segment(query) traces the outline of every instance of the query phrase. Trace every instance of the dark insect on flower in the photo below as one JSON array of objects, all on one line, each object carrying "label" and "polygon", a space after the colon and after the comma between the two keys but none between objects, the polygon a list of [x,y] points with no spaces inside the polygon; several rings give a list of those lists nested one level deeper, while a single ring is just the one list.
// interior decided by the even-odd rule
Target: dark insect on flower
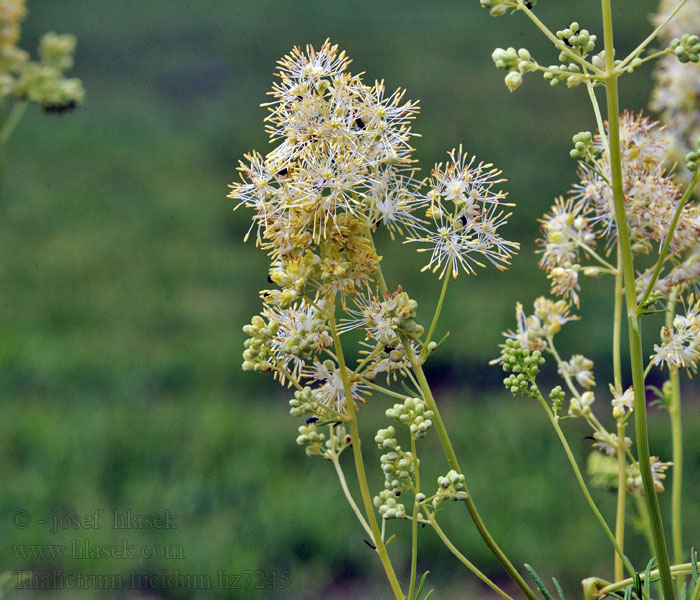
[{"label": "dark insect on flower", "polygon": [[268,283],[274,283],[271,277],[272,276],[268,274],[267,279]]},{"label": "dark insect on flower", "polygon": [[278,171],[277,175],[283,177],[287,176],[289,171],[287,167],[285,167]]},{"label": "dark insect on flower", "polygon": [[47,104],[42,107],[44,112],[48,113],[59,114],[67,112],[74,109],[78,106],[77,101],[72,100],[66,103]]},{"label": "dark insect on flower", "polygon": [[311,417],[306,419],[306,424],[309,425],[309,424],[316,423],[319,419],[316,417]]},{"label": "dark insect on flower", "polygon": [[533,5],[531,1],[527,0],[524,3],[525,7],[529,9],[532,9]]},{"label": "dark insect on flower", "polygon": [[467,219],[466,215],[460,215],[459,220],[462,224],[462,226],[466,226],[467,224]]},{"label": "dark insect on flower", "polygon": [[355,123],[358,128],[364,130],[366,127],[366,125],[363,120],[359,117],[358,116],[355,120]]}]

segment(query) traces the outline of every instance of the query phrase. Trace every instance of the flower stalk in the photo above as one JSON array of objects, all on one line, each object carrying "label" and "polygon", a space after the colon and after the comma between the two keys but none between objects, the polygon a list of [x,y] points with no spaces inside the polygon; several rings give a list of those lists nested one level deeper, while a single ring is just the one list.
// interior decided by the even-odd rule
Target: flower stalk
[{"label": "flower stalk", "polygon": [[352,441],[352,448],[356,471],[366,516],[372,533],[372,540],[388,579],[396,600],[404,600],[404,596],[390,560],[377,521],[367,480],[361,446],[361,441],[356,412],[353,402],[353,397],[342,347],[338,333],[335,318],[335,302],[333,302],[329,311],[328,318],[337,356],[346,400],[345,405],[349,415],[349,424]]},{"label": "flower stalk", "polygon": [[658,500],[652,475],[647,427],[645,390],[641,332],[635,288],[635,272],[625,209],[620,150],[619,107],[617,76],[615,72],[612,17],[610,0],[602,0],[602,7],[607,78],[606,90],[611,173],[615,216],[622,267],[627,313],[630,356],[635,404],[635,426],[639,465],[644,488],[645,500],[648,508],[655,552],[665,600],[674,600],[675,594],[670,569],[670,565]]}]

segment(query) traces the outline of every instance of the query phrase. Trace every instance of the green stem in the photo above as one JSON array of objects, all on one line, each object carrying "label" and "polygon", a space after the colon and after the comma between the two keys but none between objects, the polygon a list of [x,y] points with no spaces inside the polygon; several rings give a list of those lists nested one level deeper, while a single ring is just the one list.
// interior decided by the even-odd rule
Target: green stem
[{"label": "green stem", "polygon": [[654,544],[650,526],[647,507],[642,497],[635,493],[633,496],[637,505],[638,517],[638,524],[642,534],[646,541],[650,553],[654,553]]},{"label": "green stem", "polygon": [[558,369],[561,373],[569,390],[574,397],[578,399],[582,396],[577,389],[571,378],[569,373],[564,365],[564,362],[557,351],[553,341],[553,335],[547,335],[547,350],[555,359]]},{"label": "green stem", "polygon": [[[616,582],[599,589],[596,598],[603,598],[613,592],[621,590],[634,583],[635,579],[633,578],[629,578],[624,580]],[[675,575],[682,575],[692,573],[692,563],[684,563],[670,566],[670,571]],[[650,578],[654,578],[659,577],[659,570],[655,569],[650,572]],[[639,576],[641,580],[644,580],[645,573],[641,572]],[[696,600],[694,595],[692,600]]]},{"label": "green stem", "polygon": [[432,321],[426,337],[424,341],[423,346],[419,359],[422,362],[425,358],[428,352],[427,348],[431,340],[441,313],[446,293],[447,288],[450,278],[450,274],[446,273],[444,277],[444,281],[442,286],[440,295]]},{"label": "green stem", "polygon": [[622,274],[621,262],[622,262],[620,250],[618,245],[617,252],[617,270],[615,278],[614,299],[613,345],[613,366],[614,386],[620,392],[622,392],[621,348],[622,303],[623,301]]},{"label": "green stem", "polygon": [[487,585],[502,597],[508,600],[515,600],[493,582],[472,563],[458,550],[444,532],[439,526],[434,517],[434,515],[430,515],[430,524],[447,548],[472,572]]},{"label": "green stem", "polygon": [[[605,130],[600,108],[594,88],[590,82],[586,82],[587,91],[591,102],[602,143],[603,143],[604,151],[609,158],[610,152],[608,141],[604,133]],[[619,262],[618,264],[618,271],[619,269]]]},{"label": "green stem", "polygon": [[541,393],[538,392],[537,399],[543,407],[563,447],[574,472],[575,476],[585,498],[596,518],[598,520],[607,536],[629,572],[633,575],[635,573],[634,569],[625,556],[616,539],[599,510],[589,491],[573,454],[564,434],[559,425],[558,419],[553,413]]},{"label": "green stem", "polygon": [[350,418],[349,423],[353,454],[355,461],[356,470],[366,515],[372,532],[373,541],[394,594],[397,600],[405,600],[404,596],[385,547],[377,521],[367,480],[361,448],[361,441],[351,386],[342,348],[337,329],[335,317],[335,302],[332,302],[328,317],[332,336],[338,357],[338,364],[342,380],[345,397],[345,406]]},{"label": "green stem", "polygon": [[646,404],[643,368],[641,333],[635,291],[635,274],[629,234],[626,220],[620,150],[618,85],[614,65],[614,51],[611,6],[611,0],[601,0],[602,4],[607,79],[606,86],[609,137],[615,218],[622,261],[625,293],[628,317],[628,329],[633,385],[635,400],[635,427],[640,471],[644,486],[645,500],[648,506],[656,558],[660,573],[665,600],[675,600],[675,595],[658,500],[654,485],[651,469],[646,417]]},{"label": "green stem", "polygon": [[661,56],[669,54],[673,54],[673,50],[671,48],[667,48],[663,50],[656,52],[641,59],[636,64],[635,69],[645,63],[660,57]]},{"label": "green stem", "polygon": [[[626,425],[618,421],[617,426],[618,446],[617,450],[618,468],[618,484],[617,496],[615,537],[617,544],[621,551],[624,552],[625,520],[625,514],[627,491],[626,464],[626,456],[624,446],[625,431]],[[614,577],[617,582],[622,578],[624,572],[622,558],[616,551],[614,558]]]},{"label": "green stem", "polygon": [[[410,582],[408,596],[408,600],[414,600],[414,593],[416,580],[417,568],[418,538],[418,519],[420,512],[420,504],[414,496],[414,506],[412,518],[412,526],[411,530],[412,540],[411,563]],[[419,462],[417,457],[415,436],[411,436],[411,450],[415,465],[414,469],[415,475],[415,490],[414,490],[416,497],[420,490],[420,483]]]},{"label": "green stem", "polygon": [[[459,464],[436,403],[422,368],[414,353],[409,340],[406,336],[401,336],[401,340],[417,380],[418,385],[429,409],[434,413],[433,421],[444,451],[451,467],[460,474],[464,474]],[[537,596],[528,585],[493,539],[480,516],[465,483],[465,489],[467,496],[464,502],[471,518],[478,532],[488,547],[515,583],[522,591],[529,600],[538,600]],[[385,293],[387,289],[381,266],[378,266],[377,277],[381,292]],[[366,233],[374,249],[374,241],[371,231],[368,226]]]},{"label": "green stem", "polygon": [[19,123],[27,107],[28,103],[25,101],[17,101],[14,105],[7,119],[0,130],[0,144],[4,145],[7,143],[11,135]]},{"label": "green stem", "polygon": [[[552,74],[568,76],[573,74],[569,71],[564,71],[559,69],[548,67],[544,67],[538,64],[535,64],[535,69],[536,71],[552,73]],[[577,74],[578,77],[585,82],[588,83],[592,80],[596,80],[599,78],[597,76],[590,74],[586,74],[585,72]]]},{"label": "green stem", "polygon": [[[671,385],[671,393],[670,404],[668,408],[671,422],[673,457],[672,508],[672,535],[674,558],[676,562],[681,562],[683,554],[681,521],[682,507],[683,453],[683,440],[681,414],[681,400],[679,372],[677,368],[671,367],[669,377]],[[673,289],[669,299],[666,316],[666,326],[672,328],[677,300],[677,288]],[[683,580],[679,579],[678,584],[679,595]]]},{"label": "green stem", "polygon": [[[620,548],[624,551],[625,513],[627,491],[626,474],[625,433],[626,425],[618,421],[617,425],[618,445],[617,451],[618,465],[618,482],[616,512],[616,524],[615,537]],[[613,348],[613,360],[614,386],[618,394],[622,392],[621,361],[621,332],[622,310],[622,279],[620,251],[618,247],[617,258],[618,269],[615,278],[614,299]],[[616,582],[622,579],[624,573],[622,559],[616,551],[614,558],[614,574]]]},{"label": "green stem", "polygon": [[679,4],[649,36],[623,60],[617,68],[616,70],[616,74],[621,74],[632,61],[641,54],[644,50],[668,24],[688,0],[682,0]]},{"label": "green stem", "polygon": [[[422,368],[417,359],[408,341],[402,338],[408,357],[419,384],[423,397],[429,408],[434,414],[433,422],[450,466],[458,473],[464,474],[460,466],[434,398]],[[477,530],[487,546],[499,561],[503,567],[516,584],[530,600],[536,600],[537,597],[511,563],[492,537],[481,518],[465,483],[465,489],[467,496],[464,503]]]},{"label": "green stem", "polygon": [[339,479],[341,487],[352,510],[355,515],[367,534],[373,539],[374,535],[353,498],[348,487],[337,455],[333,454],[330,459],[333,464]]},{"label": "green stem", "polygon": [[588,246],[578,241],[579,248],[580,247],[592,257],[596,260],[612,274],[616,273],[616,268],[604,259],[594,250]]}]

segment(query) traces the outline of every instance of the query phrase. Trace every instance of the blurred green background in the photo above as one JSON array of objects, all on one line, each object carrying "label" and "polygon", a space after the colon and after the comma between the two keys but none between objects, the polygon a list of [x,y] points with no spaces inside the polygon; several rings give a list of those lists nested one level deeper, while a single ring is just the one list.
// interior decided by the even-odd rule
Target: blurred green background
[{"label": "blurred green background", "polygon": [[[0,474],[0,570],[32,569],[35,575],[150,577],[149,583],[124,590],[95,589],[14,591],[16,597],[77,598],[208,598],[371,599],[388,597],[382,572],[341,494],[330,465],[307,458],[294,441],[298,423],[287,414],[288,393],[263,376],[241,372],[242,327],[258,309],[258,290],[266,285],[266,256],[242,241],[251,214],[233,211],[226,189],[244,152],[269,148],[261,119],[276,60],[297,44],[321,44],[328,36],[354,59],[353,68],[421,100],[421,114],[415,123],[417,156],[425,173],[456,144],[503,169],[515,210],[506,234],[524,246],[509,272],[460,278],[451,290],[440,331],[452,334],[428,368],[476,500],[492,533],[516,564],[529,562],[544,576],[556,576],[574,598],[584,575],[611,576],[612,552],[581,497],[556,439],[537,405],[502,394],[500,369],[486,364],[497,355],[501,331],[512,326],[516,299],[528,305],[548,289],[533,252],[538,218],[574,180],[575,164],[567,155],[574,132],[595,127],[584,89],[551,88],[537,76],[529,76],[517,93],[509,95],[489,56],[496,46],[525,46],[545,65],[557,59],[523,17],[492,19],[475,0],[414,1],[150,0],[30,0],[21,46],[34,51],[40,35],[48,30],[76,33],[79,43],[73,75],[82,78],[88,94],[84,108],[62,117],[45,116],[32,106],[6,148],[5,179],[0,200]],[[580,352],[596,360],[603,405],[609,376],[609,281],[584,281],[580,322],[570,325],[561,343],[563,353]],[[448,555],[432,532],[423,529],[421,563],[438,598],[475,598],[489,595]],[[436,299],[436,285],[410,248],[380,239],[387,274],[418,300],[427,319]],[[74,559],[52,555],[32,557],[27,545],[70,545],[152,545],[163,557]],[[459,506],[445,512],[445,526],[464,553],[493,578],[510,588]],[[652,0],[616,2],[617,52],[629,51],[647,32]],[[538,4],[540,17],[557,30],[575,19],[599,33],[597,4],[560,0]],[[112,512],[174,516],[176,528],[116,530],[111,527]],[[648,68],[622,81],[622,104],[634,110],[645,108],[651,88]],[[167,575],[216,577],[220,571],[232,576],[229,589],[195,589],[157,580]],[[54,517],[91,514],[104,510],[99,527],[51,530]],[[425,476],[432,479],[447,469],[434,436],[428,436],[423,455]],[[670,456],[665,414],[652,410],[653,452]],[[400,538],[390,547],[401,575],[407,574],[407,524],[391,523]],[[583,462],[589,451],[588,431],[574,421],[565,425],[575,452]],[[369,441],[383,421],[384,399],[367,407],[363,429]],[[630,529],[628,552],[641,568],[649,557],[642,538]],[[688,490],[697,490],[698,449],[688,448]],[[596,491],[602,507],[612,520],[613,495]],[[697,404],[690,403],[687,431],[698,428]],[[688,523],[697,523],[698,506],[688,503]],[[378,459],[367,442],[369,465]],[[698,391],[686,384],[690,401]]]}]

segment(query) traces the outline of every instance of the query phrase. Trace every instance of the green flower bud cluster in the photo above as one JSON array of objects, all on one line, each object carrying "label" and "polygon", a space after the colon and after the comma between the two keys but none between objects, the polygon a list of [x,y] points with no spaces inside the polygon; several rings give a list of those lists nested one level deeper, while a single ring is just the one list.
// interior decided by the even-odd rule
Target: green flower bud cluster
[{"label": "green flower bud cluster", "polygon": [[380,449],[385,449],[392,450],[396,449],[398,443],[395,436],[396,434],[395,428],[392,425],[387,428],[383,429],[379,429],[375,437],[375,441]]},{"label": "green flower bud cluster", "polygon": [[594,392],[588,391],[580,395],[580,397],[571,397],[568,414],[572,417],[587,416],[591,414],[591,407],[595,400]]},{"label": "green flower bud cluster", "polygon": [[387,428],[378,430],[374,440],[380,449],[389,450],[380,459],[382,470],[385,476],[385,488],[373,501],[383,518],[387,519],[396,518],[406,518],[405,506],[396,500],[404,491],[410,488],[411,481],[415,473],[416,458],[409,452],[404,452],[398,444],[395,436],[396,432],[392,425]]},{"label": "green flower bud cluster", "polygon": [[299,434],[295,441],[299,445],[306,446],[306,452],[307,456],[318,456],[323,454],[323,444],[326,438],[325,434],[319,433],[315,421],[301,426],[298,429]]},{"label": "green flower bud cluster", "polygon": [[480,0],[481,7],[489,10],[491,16],[503,16],[507,12],[508,8],[515,8],[515,3],[511,1],[503,0]]},{"label": "green flower bud cluster", "polygon": [[[413,338],[418,338],[424,333],[424,327],[414,321],[416,314],[418,305],[417,301],[410,298],[406,292],[399,292],[385,304],[389,313],[389,328],[384,327],[384,332],[375,337],[390,347],[400,346],[400,335],[403,334]],[[378,333],[380,330],[380,325],[376,320],[372,319],[368,324],[370,330],[375,329]],[[399,361],[398,356],[392,360]],[[393,332],[398,335],[392,337]],[[390,333],[387,336],[387,328]]]},{"label": "green flower bud cluster", "polygon": [[697,143],[698,149],[692,152],[688,153],[685,157],[686,165],[687,169],[691,172],[696,172],[700,165],[700,140],[699,138]]},{"label": "green flower bud cluster", "polygon": [[415,459],[411,452],[404,452],[398,445],[395,450],[390,451],[380,457],[381,467],[385,475],[385,488],[399,493],[407,488],[415,472]]},{"label": "green flower bud cluster", "polygon": [[58,69],[60,71],[64,71],[72,68],[74,63],[73,56],[77,43],[76,37],[70,34],[60,35],[51,32],[44,35],[40,41],[39,52],[40,59],[42,64]]},{"label": "green flower bud cluster", "polygon": [[[415,321],[416,313],[418,305],[417,301],[410,298],[406,292],[400,292],[394,299],[395,304],[394,315],[392,322],[393,329],[412,338],[419,338],[424,332],[424,327]],[[391,342],[398,345],[400,339],[396,339]]]},{"label": "green flower bud cluster", "polygon": [[416,459],[411,452],[404,452],[398,444],[395,436],[396,432],[392,425],[387,428],[378,430],[375,440],[379,448],[388,451],[380,457],[381,467],[385,477],[384,489],[389,490],[397,496],[409,488],[415,472]]},{"label": "green flower bud cluster", "polygon": [[[284,357],[293,357],[304,360],[312,358],[318,351],[320,347],[330,346],[331,340],[324,314],[316,312],[311,319],[308,319],[299,325],[298,329],[290,330],[279,345],[279,350]],[[277,323],[274,319],[270,319],[270,326]]]},{"label": "green flower bud cluster", "polygon": [[509,338],[505,342],[502,357],[503,370],[513,373],[504,379],[504,385],[514,395],[525,394],[535,398],[539,392],[533,380],[539,372],[539,368],[545,361],[540,350],[531,351],[523,346],[516,340]]},{"label": "green flower bud cluster", "polygon": [[570,157],[577,159],[592,162],[594,162],[601,150],[593,144],[593,134],[589,131],[585,131],[575,134],[572,139],[575,147],[570,152]]},{"label": "green flower bud cluster", "polygon": [[294,393],[294,397],[289,402],[291,415],[296,417],[310,414],[318,416],[323,407],[314,397],[313,390],[309,387],[305,387],[301,390],[299,390]]},{"label": "green flower bud cluster", "polygon": [[251,324],[243,327],[243,332],[250,336],[244,343],[245,349],[243,353],[244,361],[242,367],[244,371],[267,371],[271,369],[271,364],[266,359],[269,349],[267,344],[274,336],[279,328],[279,325],[275,322],[266,323],[264,319],[258,315],[252,317]]},{"label": "green flower bud cluster", "polygon": [[438,489],[432,501],[433,508],[435,508],[445,499],[451,499],[455,501],[462,501],[467,499],[468,495],[466,491],[465,478],[463,474],[458,473],[454,470],[450,470],[445,476],[438,477]]},{"label": "green flower bud cluster", "polygon": [[[606,60],[605,51],[603,50],[592,57],[591,62],[593,65],[599,69],[604,70],[606,69]],[[635,59],[628,67],[626,70],[630,72],[639,65],[640,59]],[[613,66],[617,67],[621,64],[622,60],[613,60]],[[614,49],[613,52],[614,55]]]},{"label": "green flower bud cluster", "polygon": [[[580,29],[578,22],[573,22],[568,28],[556,32],[557,38],[563,41],[564,44],[582,57],[586,57],[595,47],[597,36],[593,35],[586,29]],[[562,63],[567,60],[567,55],[563,50],[559,55],[559,59]]]},{"label": "green flower bud cluster", "polygon": [[408,518],[406,511],[405,506],[396,499],[397,494],[391,490],[385,489],[380,492],[379,495],[374,497],[373,502],[378,509],[381,516],[385,519]]},{"label": "green flower bud cluster", "polygon": [[514,47],[509,47],[507,50],[500,48],[495,49],[492,54],[492,59],[496,67],[508,71],[505,80],[507,88],[512,92],[519,87],[522,83],[524,73],[536,70],[536,64],[527,49],[522,48],[516,51]]},{"label": "green flower bud cluster", "polygon": [[40,61],[29,61],[26,52],[14,53],[17,59],[7,64],[0,65],[0,73],[4,85],[0,86],[0,92],[2,96],[13,94],[18,100],[39,103],[46,112],[61,112],[75,108],[84,100],[84,89],[79,79],[65,77],[64,72],[73,67],[73,56],[76,45],[76,38],[72,35],[58,35],[54,33],[47,33],[41,39],[39,47]]},{"label": "green flower bud cluster", "polygon": [[563,404],[565,398],[565,394],[560,385],[556,387],[552,389],[549,395],[550,400],[552,403],[552,410],[556,416],[560,410]]},{"label": "green flower bud cluster", "polygon": [[568,63],[570,64],[552,65],[548,67],[551,70],[544,72],[544,78],[549,82],[551,86],[555,86],[562,82],[566,82],[568,88],[572,88],[580,85],[583,81],[582,73],[580,67],[574,63]]},{"label": "green flower bud cluster", "polygon": [[672,40],[670,47],[677,58],[681,63],[693,62],[697,63],[700,58],[700,38],[696,35],[691,35],[686,33],[679,39],[677,38]]},{"label": "green flower bud cluster", "polygon": [[392,408],[387,409],[386,414],[389,417],[395,419],[409,428],[412,436],[416,439],[424,437],[432,425],[433,411],[426,410],[426,404],[422,399],[416,398],[406,398],[403,404],[396,403]]}]

